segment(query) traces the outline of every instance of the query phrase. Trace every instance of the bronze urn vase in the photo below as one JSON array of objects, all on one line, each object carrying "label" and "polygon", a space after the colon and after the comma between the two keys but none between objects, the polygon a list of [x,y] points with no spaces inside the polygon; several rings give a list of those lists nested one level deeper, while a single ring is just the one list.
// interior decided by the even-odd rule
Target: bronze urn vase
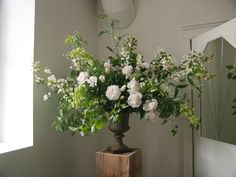
[{"label": "bronze urn vase", "polygon": [[114,133],[114,142],[111,146],[107,147],[107,150],[112,153],[117,154],[123,153],[130,152],[132,149],[125,145],[123,142],[124,133],[128,131],[130,127],[129,126],[129,112],[121,112],[120,115],[121,118],[119,122],[114,122],[111,120],[109,120],[108,124],[108,128],[110,131]]}]

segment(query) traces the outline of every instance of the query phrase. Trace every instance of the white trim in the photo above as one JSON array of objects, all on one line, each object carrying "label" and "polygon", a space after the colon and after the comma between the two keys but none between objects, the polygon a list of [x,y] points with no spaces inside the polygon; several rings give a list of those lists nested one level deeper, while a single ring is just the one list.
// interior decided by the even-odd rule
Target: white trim
[{"label": "white trim", "polygon": [[210,22],[195,24],[189,24],[181,26],[181,31],[186,31],[199,29],[208,28],[213,28],[218,26],[231,20],[229,19],[227,20],[222,20],[218,21]]}]

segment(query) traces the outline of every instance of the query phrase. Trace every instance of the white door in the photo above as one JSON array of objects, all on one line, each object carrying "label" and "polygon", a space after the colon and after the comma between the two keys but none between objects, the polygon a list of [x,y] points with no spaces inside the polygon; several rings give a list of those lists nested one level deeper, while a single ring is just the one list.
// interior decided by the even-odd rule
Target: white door
[{"label": "white door", "polygon": [[236,102],[233,102],[236,97],[236,78],[232,78],[232,74],[228,74],[235,69],[236,61],[236,18],[204,34],[197,37],[192,40],[192,49],[198,51],[214,55],[214,60],[208,67],[215,75],[214,79],[208,83],[202,82],[202,90],[203,94],[200,99],[195,96],[194,103],[195,107],[197,107],[202,119],[201,130],[195,133],[194,144],[194,177],[236,177],[236,115],[231,114],[236,110],[235,108]]}]

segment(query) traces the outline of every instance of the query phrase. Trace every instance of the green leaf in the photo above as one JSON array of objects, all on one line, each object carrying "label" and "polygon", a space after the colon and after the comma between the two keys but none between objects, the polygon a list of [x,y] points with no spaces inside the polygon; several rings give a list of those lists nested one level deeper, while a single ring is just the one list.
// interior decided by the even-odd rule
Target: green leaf
[{"label": "green leaf", "polygon": [[98,15],[96,16],[96,20],[99,20],[107,17],[107,15],[105,14],[100,14],[102,15]]},{"label": "green leaf", "polygon": [[232,115],[236,115],[236,111],[235,110],[232,114]]},{"label": "green leaf", "polygon": [[109,33],[109,32],[105,30],[106,31],[100,31],[98,34],[99,37],[105,34]]},{"label": "green leaf", "polygon": [[164,119],[162,123],[162,124],[166,124],[168,122],[167,119]]},{"label": "green leaf", "polygon": [[73,132],[80,132],[80,128],[78,127],[68,127],[70,131],[71,130]]},{"label": "green leaf", "polygon": [[227,65],[226,67],[230,70],[231,70],[235,67],[232,65]]},{"label": "green leaf", "polygon": [[195,84],[192,78],[188,77],[188,79],[187,77],[188,81],[191,85],[195,85]]},{"label": "green leaf", "polygon": [[114,51],[111,47],[107,46],[106,47],[110,52],[114,52]]},{"label": "green leaf", "polygon": [[179,90],[178,88],[175,88],[174,97],[175,98],[178,96]]}]

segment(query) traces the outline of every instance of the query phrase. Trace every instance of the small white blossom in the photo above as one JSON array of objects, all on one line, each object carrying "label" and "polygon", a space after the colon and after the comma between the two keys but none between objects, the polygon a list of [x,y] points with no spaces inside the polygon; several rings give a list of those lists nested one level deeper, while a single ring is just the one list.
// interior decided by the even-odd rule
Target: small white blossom
[{"label": "small white blossom", "polygon": [[47,80],[52,82],[55,83],[56,81],[56,77],[53,75],[52,75],[48,77]]},{"label": "small white blossom", "polygon": [[105,76],[104,75],[100,75],[99,78],[99,79],[102,83],[105,82]]},{"label": "small white blossom", "polygon": [[142,64],[145,69],[149,69],[150,68],[150,64],[147,62],[146,62],[142,63]]},{"label": "small white blossom", "polygon": [[95,76],[90,76],[88,80],[87,81],[90,85],[88,86],[93,87],[97,86],[97,77]]},{"label": "small white blossom", "polygon": [[155,58],[159,58],[161,53],[161,52],[165,52],[165,50],[163,48],[157,47],[156,52],[155,50],[154,56]]},{"label": "small white blossom", "polygon": [[146,101],[143,106],[143,110],[148,111],[153,111],[157,109],[158,104],[156,99],[152,99],[150,102],[150,100],[146,100]]},{"label": "small white blossom", "polygon": [[124,92],[127,86],[125,85],[123,85],[120,89],[121,92]]},{"label": "small white blossom", "polygon": [[47,101],[49,97],[48,96],[46,93],[43,97],[43,100],[46,101]]},{"label": "small white blossom", "polygon": [[129,97],[128,98],[127,103],[133,108],[138,108],[142,103],[142,94],[138,92],[134,92],[136,93],[131,93]]},{"label": "small white blossom", "polygon": [[113,99],[114,101],[118,100],[121,94],[121,92],[119,88],[119,86],[115,85],[110,85],[112,86],[108,86],[106,92],[106,97],[110,100],[112,101]]},{"label": "small white blossom", "polygon": [[105,71],[105,72],[109,73],[107,72],[110,72],[111,68],[112,64],[111,66],[110,59],[109,61],[104,63]]},{"label": "small white blossom", "polygon": [[48,77],[47,80],[47,86],[52,88],[56,86],[57,85],[55,85],[57,81],[55,76],[53,75],[52,75]]},{"label": "small white blossom", "polygon": [[124,97],[123,94],[120,98],[121,100],[125,98]]},{"label": "small white blossom", "polygon": [[51,73],[50,69],[46,68],[44,69],[44,73],[48,74],[52,74]]},{"label": "small white blossom", "polygon": [[130,65],[126,65],[122,70],[122,75],[123,73],[126,77],[126,79],[130,77],[133,71],[133,67]]},{"label": "small white blossom", "polygon": [[140,88],[140,86],[139,82],[134,79],[136,78],[133,78],[127,85],[128,89],[129,88],[128,92],[132,93],[133,92],[138,92]]},{"label": "small white blossom", "polygon": [[81,85],[82,84],[84,84],[87,80],[89,76],[87,72],[80,72],[79,76],[77,78],[77,83]]},{"label": "small white blossom", "polygon": [[140,54],[138,54],[136,60],[137,58],[137,66],[142,66],[142,55]]},{"label": "small white blossom", "polygon": [[158,117],[159,119],[159,115],[158,111],[154,110],[153,111],[149,111],[146,115],[146,119],[152,121],[157,121]]}]

